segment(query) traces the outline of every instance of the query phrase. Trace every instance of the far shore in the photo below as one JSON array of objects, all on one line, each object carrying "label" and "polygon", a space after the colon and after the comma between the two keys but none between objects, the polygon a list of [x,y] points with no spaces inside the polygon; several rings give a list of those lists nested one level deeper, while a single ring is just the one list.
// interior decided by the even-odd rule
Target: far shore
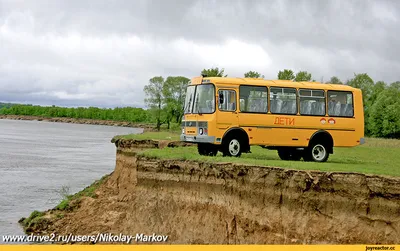
[{"label": "far shore", "polygon": [[150,124],[140,123],[135,123],[123,121],[103,120],[88,119],[80,118],[54,117],[31,116],[21,115],[0,115],[0,119],[23,120],[32,120],[50,122],[68,123],[79,124],[101,125],[112,126],[128,127],[137,128],[143,128],[147,131],[150,130],[150,132],[153,128],[154,127]]}]

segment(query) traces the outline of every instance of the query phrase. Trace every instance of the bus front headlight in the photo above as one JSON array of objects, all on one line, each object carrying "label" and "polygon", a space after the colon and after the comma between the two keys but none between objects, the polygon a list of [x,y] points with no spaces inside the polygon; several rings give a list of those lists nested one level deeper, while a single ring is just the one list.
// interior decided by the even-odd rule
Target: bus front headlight
[{"label": "bus front headlight", "polygon": [[182,128],[182,134],[185,134],[185,130],[186,129]]}]

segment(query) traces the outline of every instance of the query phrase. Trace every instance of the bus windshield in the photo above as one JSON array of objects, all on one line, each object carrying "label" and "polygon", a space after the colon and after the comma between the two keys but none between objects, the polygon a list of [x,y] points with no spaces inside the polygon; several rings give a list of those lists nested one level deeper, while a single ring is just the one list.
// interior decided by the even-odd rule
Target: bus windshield
[{"label": "bus windshield", "polygon": [[185,101],[184,106],[184,114],[191,113],[193,105],[193,102],[195,90],[195,86],[188,86],[187,89]]},{"label": "bus windshield", "polygon": [[195,114],[212,113],[215,111],[215,90],[214,85],[210,84],[200,84],[202,85],[190,86],[188,87],[186,96],[184,110],[185,114],[191,113]]}]

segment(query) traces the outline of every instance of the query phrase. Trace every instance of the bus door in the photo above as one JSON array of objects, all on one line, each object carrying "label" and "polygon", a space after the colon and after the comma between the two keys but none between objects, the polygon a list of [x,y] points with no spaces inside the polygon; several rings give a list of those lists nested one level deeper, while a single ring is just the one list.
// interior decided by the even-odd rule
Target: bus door
[{"label": "bus door", "polygon": [[217,129],[227,129],[231,127],[235,127],[238,126],[238,114],[237,95],[237,91],[234,89],[225,88],[227,89],[219,89],[217,95],[217,108],[218,106],[217,115]]}]

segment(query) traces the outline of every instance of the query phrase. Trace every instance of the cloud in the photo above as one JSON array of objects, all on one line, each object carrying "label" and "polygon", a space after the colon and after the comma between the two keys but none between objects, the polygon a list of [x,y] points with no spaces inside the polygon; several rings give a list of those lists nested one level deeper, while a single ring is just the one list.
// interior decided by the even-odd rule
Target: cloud
[{"label": "cloud", "polygon": [[345,0],[327,1],[310,0],[306,1],[219,0],[179,1],[171,2],[158,0],[126,1],[36,1],[0,0],[0,101],[79,106],[143,106],[143,86],[154,76],[182,75],[189,77],[197,76],[203,68],[216,67],[225,68],[225,72],[231,76],[243,76],[244,72],[251,70],[258,71],[271,79],[275,79],[278,71],[284,68],[309,71],[317,81],[336,75],[343,80],[353,77],[353,73],[366,72],[377,81],[395,82],[400,70],[400,39],[397,35],[400,13],[400,4],[396,1]]}]

